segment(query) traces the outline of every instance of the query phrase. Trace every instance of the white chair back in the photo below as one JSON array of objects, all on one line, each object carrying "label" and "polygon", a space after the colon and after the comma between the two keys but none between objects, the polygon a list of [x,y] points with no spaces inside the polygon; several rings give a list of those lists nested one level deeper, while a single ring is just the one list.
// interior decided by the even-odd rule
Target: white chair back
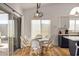
[{"label": "white chair back", "polygon": [[34,39],[33,39],[31,43],[31,48],[34,50],[39,50],[41,47],[39,41],[40,40]]}]

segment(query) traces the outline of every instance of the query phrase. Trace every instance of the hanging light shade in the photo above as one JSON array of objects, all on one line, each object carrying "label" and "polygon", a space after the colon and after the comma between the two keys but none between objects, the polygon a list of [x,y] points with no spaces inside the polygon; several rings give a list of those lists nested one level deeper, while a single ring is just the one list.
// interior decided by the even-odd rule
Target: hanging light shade
[{"label": "hanging light shade", "polygon": [[42,17],[43,15],[43,13],[41,12],[36,12],[34,15],[34,17]]},{"label": "hanging light shade", "polygon": [[43,13],[39,11],[40,6],[41,5],[37,3],[37,7],[36,12],[34,15],[34,17],[39,18],[37,17],[42,17],[43,15]]}]

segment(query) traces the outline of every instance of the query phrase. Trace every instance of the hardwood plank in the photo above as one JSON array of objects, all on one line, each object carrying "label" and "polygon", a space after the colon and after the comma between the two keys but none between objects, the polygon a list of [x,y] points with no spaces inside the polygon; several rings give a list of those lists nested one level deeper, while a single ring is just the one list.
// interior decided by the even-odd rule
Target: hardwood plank
[{"label": "hardwood plank", "polygon": [[[43,47],[42,54],[39,55],[42,56],[70,56],[69,49],[67,48],[62,48],[55,46],[51,48],[50,47],[47,51],[45,47],[44,49]],[[33,56],[37,56],[37,54],[34,54],[36,53],[32,50],[31,49],[30,47],[26,47],[28,48],[24,48],[17,50],[14,54],[14,55],[19,56],[28,56],[32,55]]]}]

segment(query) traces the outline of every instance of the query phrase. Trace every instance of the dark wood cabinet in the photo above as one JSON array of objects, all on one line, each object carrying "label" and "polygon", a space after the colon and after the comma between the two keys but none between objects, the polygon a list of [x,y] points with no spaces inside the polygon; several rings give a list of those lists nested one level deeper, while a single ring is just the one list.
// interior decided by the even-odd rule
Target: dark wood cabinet
[{"label": "dark wood cabinet", "polygon": [[58,46],[62,48],[69,48],[69,41],[66,37],[65,39],[63,35],[58,35]]}]

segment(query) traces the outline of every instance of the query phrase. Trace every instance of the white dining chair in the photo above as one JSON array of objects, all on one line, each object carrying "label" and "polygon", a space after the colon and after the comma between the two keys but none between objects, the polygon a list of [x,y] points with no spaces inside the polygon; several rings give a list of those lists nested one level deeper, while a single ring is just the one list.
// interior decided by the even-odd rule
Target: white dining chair
[{"label": "white dining chair", "polygon": [[79,42],[77,42],[75,44],[76,48],[75,52],[75,56],[77,56],[77,54],[79,47],[78,43],[79,43]]},{"label": "white dining chair", "polygon": [[52,48],[53,48],[53,46],[52,39],[49,39],[49,40],[42,43],[42,47],[44,50],[42,51],[47,51]]},{"label": "white dining chair", "polygon": [[50,40],[45,40],[43,41],[43,45],[47,46],[52,43],[52,39],[48,39]]},{"label": "white dining chair", "polygon": [[31,42],[31,47],[32,51],[34,51],[38,56],[40,54],[41,48],[39,40],[35,39],[34,38]]}]

